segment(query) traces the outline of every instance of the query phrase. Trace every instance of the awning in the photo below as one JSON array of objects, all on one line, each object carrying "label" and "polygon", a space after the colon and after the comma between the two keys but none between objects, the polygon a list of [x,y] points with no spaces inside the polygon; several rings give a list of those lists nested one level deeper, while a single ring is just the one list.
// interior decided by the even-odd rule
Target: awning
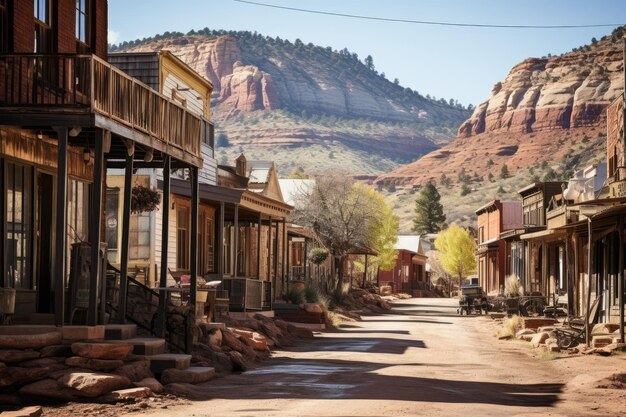
[{"label": "awning", "polygon": [[549,229],[547,230],[543,230],[538,232],[528,233],[521,235],[519,239],[525,240],[529,240],[541,238],[551,237],[556,238],[561,237],[567,235],[563,229]]}]

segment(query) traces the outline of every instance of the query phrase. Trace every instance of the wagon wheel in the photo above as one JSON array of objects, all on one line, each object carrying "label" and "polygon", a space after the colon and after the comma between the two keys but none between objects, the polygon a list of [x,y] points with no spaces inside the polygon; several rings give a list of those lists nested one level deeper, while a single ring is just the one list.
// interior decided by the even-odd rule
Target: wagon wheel
[{"label": "wagon wheel", "polygon": [[573,347],[577,345],[577,338],[574,337],[571,333],[563,332],[558,332],[556,336],[557,336],[557,345],[562,349],[568,349]]}]

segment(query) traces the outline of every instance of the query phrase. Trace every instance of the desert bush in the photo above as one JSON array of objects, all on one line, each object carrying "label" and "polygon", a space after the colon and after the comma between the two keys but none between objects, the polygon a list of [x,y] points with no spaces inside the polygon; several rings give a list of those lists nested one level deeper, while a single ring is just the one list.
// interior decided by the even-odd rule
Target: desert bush
[{"label": "desert bush", "polygon": [[523,290],[518,276],[514,274],[505,277],[505,297],[518,297],[522,295]]},{"label": "desert bush", "polygon": [[305,301],[305,291],[297,288],[291,287],[283,294],[282,299],[287,302],[293,304],[303,304]]},{"label": "desert bush", "polygon": [[500,331],[498,336],[501,338],[511,337],[515,336],[517,332],[521,327],[521,318],[517,315],[513,315],[512,317],[505,319],[503,323],[503,327]]}]

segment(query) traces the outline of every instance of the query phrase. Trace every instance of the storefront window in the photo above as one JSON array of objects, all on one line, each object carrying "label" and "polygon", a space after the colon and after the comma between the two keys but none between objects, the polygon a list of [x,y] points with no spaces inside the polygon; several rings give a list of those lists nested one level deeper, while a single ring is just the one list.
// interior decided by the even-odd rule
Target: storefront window
[{"label": "storefront window", "polygon": [[6,161],[4,176],[4,194],[6,199],[4,216],[5,220],[5,239],[4,269],[5,286],[21,289],[32,289],[32,168]]}]

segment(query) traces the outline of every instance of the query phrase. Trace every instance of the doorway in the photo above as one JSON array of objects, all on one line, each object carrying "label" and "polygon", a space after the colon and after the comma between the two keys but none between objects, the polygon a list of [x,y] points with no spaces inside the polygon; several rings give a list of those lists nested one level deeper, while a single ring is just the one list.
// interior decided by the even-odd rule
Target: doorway
[{"label": "doorway", "polygon": [[53,313],[53,280],[52,273],[53,267],[52,263],[53,255],[53,211],[50,207],[54,207],[54,176],[41,172],[37,172],[37,223],[36,228],[37,250],[36,265],[37,313]]}]

